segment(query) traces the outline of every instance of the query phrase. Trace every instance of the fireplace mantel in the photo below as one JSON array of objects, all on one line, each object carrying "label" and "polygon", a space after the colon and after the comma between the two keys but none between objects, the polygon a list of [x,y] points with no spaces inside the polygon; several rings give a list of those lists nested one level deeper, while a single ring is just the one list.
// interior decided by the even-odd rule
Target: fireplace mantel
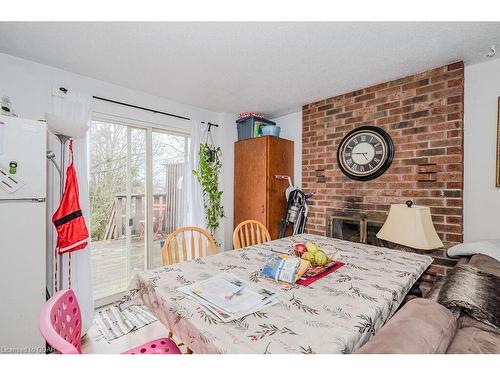
[{"label": "fireplace mantel", "polygon": [[[368,212],[344,210],[335,210],[327,213],[327,231],[326,235],[330,237],[335,237],[355,242],[357,242],[379,246],[390,247],[390,244],[386,241],[377,239],[375,235],[385,222],[387,215],[379,212]],[[350,227],[351,234],[347,238],[339,234],[339,229],[342,224],[345,228]],[[356,236],[352,236],[354,228],[358,228]]]},{"label": "fireplace mantel", "polygon": [[[382,226],[387,218],[387,214],[376,212],[369,212],[346,210],[333,210],[327,212],[327,236],[361,243],[370,244],[375,246],[410,252],[414,252],[427,255],[432,256],[434,260],[432,264],[422,277],[423,284],[420,289],[428,290],[434,281],[438,278],[445,275],[447,270],[453,268],[459,260],[450,258],[446,254],[446,249],[442,248],[431,251],[414,249],[376,238],[376,234]],[[347,234],[347,236],[338,236],[338,227],[335,231],[335,226],[342,227],[343,234]]]}]

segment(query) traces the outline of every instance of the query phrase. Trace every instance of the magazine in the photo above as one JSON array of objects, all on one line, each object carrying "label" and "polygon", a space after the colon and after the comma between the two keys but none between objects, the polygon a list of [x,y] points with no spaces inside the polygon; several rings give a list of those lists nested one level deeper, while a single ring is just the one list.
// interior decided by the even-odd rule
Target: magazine
[{"label": "magazine", "polygon": [[185,286],[178,288],[179,291],[185,294],[192,300],[197,302],[218,319],[225,323],[253,313],[261,309],[272,305],[278,302],[276,292],[267,287],[260,287],[241,279],[230,273],[220,273],[214,277]]}]

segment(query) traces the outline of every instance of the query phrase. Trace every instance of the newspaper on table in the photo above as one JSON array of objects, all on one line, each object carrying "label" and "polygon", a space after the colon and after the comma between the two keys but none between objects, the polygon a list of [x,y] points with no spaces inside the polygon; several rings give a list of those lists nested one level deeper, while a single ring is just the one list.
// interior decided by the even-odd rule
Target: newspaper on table
[{"label": "newspaper on table", "polygon": [[211,278],[178,288],[177,290],[185,294],[191,299],[197,302],[218,319],[224,322],[229,322],[243,317],[279,302],[275,291],[267,287],[260,287],[239,278],[232,274],[223,272]]}]

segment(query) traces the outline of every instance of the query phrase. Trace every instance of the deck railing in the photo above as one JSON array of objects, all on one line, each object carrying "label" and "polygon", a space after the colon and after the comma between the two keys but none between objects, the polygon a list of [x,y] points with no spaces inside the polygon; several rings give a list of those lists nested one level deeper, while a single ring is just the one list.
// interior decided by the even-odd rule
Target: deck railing
[{"label": "deck railing", "polygon": [[[166,177],[165,192],[153,193],[153,227],[154,239],[158,239],[182,226],[184,198],[182,186],[182,170],[183,164],[170,164],[166,166]],[[127,224],[126,215],[127,194],[116,194],[113,205],[106,224],[104,240],[118,239],[125,237]],[[130,223],[131,235],[135,237],[144,237],[145,233],[145,193],[130,194],[131,202],[131,214]]]}]

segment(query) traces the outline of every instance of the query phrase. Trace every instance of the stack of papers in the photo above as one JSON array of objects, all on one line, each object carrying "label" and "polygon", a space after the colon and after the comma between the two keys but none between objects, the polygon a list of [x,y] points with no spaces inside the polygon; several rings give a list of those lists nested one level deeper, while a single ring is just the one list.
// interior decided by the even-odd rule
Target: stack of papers
[{"label": "stack of papers", "polygon": [[199,303],[218,319],[224,322],[229,322],[233,320],[238,319],[272,305],[278,302],[276,292],[266,287],[260,287],[247,281],[241,279],[229,273],[220,273],[214,277],[185,286],[178,288],[179,291],[185,294],[191,299]]}]

